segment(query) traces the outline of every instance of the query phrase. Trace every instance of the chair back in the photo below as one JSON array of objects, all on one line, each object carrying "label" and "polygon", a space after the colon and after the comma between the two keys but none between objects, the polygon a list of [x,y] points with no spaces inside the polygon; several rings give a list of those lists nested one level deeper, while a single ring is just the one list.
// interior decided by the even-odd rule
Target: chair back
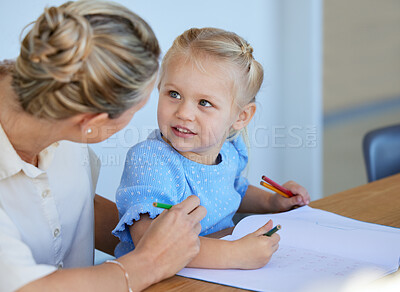
[{"label": "chair back", "polygon": [[400,172],[400,125],[396,125],[374,130],[369,132],[364,136],[363,143],[363,151],[367,174],[368,182],[371,182]]}]

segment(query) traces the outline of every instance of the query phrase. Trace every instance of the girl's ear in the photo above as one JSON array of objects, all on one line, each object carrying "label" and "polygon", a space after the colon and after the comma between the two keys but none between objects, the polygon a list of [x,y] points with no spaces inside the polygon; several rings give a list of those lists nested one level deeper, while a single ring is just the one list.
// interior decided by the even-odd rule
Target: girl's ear
[{"label": "girl's ear", "polygon": [[247,126],[253,117],[255,113],[256,109],[256,104],[254,103],[249,103],[243,108],[238,117],[237,120],[233,123],[232,128],[236,130],[240,130]]}]

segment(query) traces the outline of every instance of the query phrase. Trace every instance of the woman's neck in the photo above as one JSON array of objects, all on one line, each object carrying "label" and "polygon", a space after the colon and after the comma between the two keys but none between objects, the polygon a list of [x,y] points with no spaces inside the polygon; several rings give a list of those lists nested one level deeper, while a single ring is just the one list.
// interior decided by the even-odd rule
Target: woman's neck
[{"label": "woman's neck", "polygon": [[56,141],[57,137],[54,125],[44,120],[39,119],[23,111],[18,102],[17,97],[11,86],[11,76],[0,78],[0,122],[8,138],[19,156],[26,162],[38,166],[38,156],[41,151]]}]

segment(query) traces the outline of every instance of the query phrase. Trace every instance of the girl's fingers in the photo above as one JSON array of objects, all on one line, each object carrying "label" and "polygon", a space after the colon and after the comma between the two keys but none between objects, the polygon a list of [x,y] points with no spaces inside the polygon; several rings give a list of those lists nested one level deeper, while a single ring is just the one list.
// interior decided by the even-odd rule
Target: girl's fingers
[{"label": "girl's fingers", "polygon": [[259,236],[264,234],[273,228],[273,224],[272,220],[269,220],[267,223],[254,232],[253,233],[254,235]]},{"label": "girl's fingers", "polygon": [[290,181],[284,184],[284,186],[292,192],[295,196],[290,199],[292,199],[291,203],[293,204],[291,205],[301,205],[301,206],[309,203],[310,201],[310,197],[306,189],[302,186],[293,181]]},{"label": "girl's fingers", "polygon": [[291,204],[294,205],[302,205],[304,204],[303,199],[301,195],[297,195],[293,196],[291,199],[290,197],[291,201]]}]

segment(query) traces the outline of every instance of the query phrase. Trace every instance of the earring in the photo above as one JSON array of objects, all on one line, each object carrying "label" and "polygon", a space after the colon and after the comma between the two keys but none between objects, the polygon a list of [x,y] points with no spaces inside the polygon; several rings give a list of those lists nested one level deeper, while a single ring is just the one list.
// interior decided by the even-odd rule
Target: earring
[{"label": "earring", "polygon": [[87,129],[87,134],[88,134],[92,133],[92,129],[90,128]]}]

